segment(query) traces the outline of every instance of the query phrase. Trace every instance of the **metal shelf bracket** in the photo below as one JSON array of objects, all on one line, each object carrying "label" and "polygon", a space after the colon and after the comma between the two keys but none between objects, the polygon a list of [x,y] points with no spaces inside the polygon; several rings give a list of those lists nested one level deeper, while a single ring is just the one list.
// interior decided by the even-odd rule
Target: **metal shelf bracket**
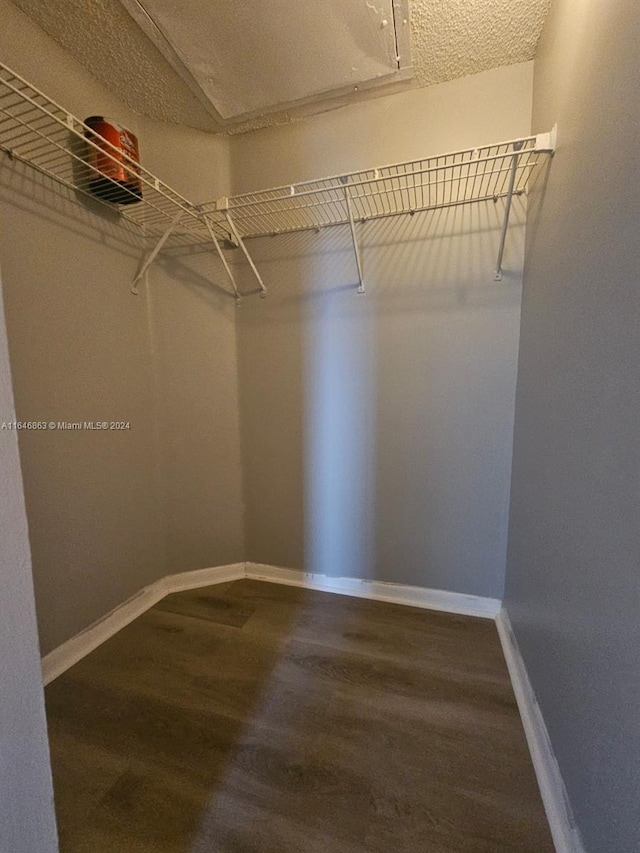
[{"label": "metal shelf bracket", "polygon": [[535,151],[542,153],[549,153],[553,154],[555,151],[557,139],[557,125],[554,125],[551,131],[545,133],[537,134],[535,138]]},{"label": "metal shelf bracket", "polygon": [[513,144],[514,152],[510,168],[509,177],[502,228],[499,247],[496,267],[494,275],[494,280],[498,281],[502,280],[503,273],[502,264],[512,202],[519,160],[519,153],[523,146],[523,142],[516,142]]},{"label": "metal shelf bracket", "polygon": [[210,221],[206,216],[202,216],[203,220],[219,257],[223,265],[232,286],[238,308],[242,303],[242,297],[238,289],[235,278],[223,253]]},{"label": "metal shelf bracket", "polygon": [[227,199],[220,199],[216,204],[216,209],[222,212],[230,229],[236,244],[242,251],[251,268],[260,288],[260,297],[265,298],[267,294],[267,290],[262,278],[253,261],[245,245],[243,240],[238,231],[234,222],[229,213],[228,209],[224,205]]},{"label": "metal shelf bracket", "polygon": [[[513,143],[514,152],[509,172],[509,178],[502,229],[494,278],[497,281],[501,280],[503,272],[502,265],[503,257],[512,201],[517,177],[518,167],[520,163],[520,154],[525,142],[520,140]],[[557,125],[554,125],[551,131],[535,135],[534,150],[535,154],[542,153],[552,155],[556,151]]]},{"label": "metal shelf bracket", "polygon": [[344,195],[347,214],[349,223],[356,262],[359,282],[357,292],[361,294],[365,292],[362,262],[355,226],[350,194],[347,185],[348,178],[344,177],[341,181],[344,185]]},{"label": "metal shelf bracket", "polygon": [[178,224],[183,215],[183,211],[181,209],[175,216],[165,231],[159,239],[154,248],[148,255],[133,280],[131,287],[131,292],[135,295],[139,294],[138,283],[143,277],[151,265]]}]

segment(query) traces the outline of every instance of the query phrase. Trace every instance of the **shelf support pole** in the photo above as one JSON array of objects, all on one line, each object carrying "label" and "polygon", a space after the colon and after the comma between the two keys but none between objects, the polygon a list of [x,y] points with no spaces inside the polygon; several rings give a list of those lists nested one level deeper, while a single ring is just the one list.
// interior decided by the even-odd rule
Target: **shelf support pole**
[{"label": "shelf support pole", "polygon": [[239,307],[242,303],[242,298],[237,286],[235,278],[223,253],[219,242],[213,230],[212,224],[206,214],[203,219],[215,248],[230,281],[235,295],[236,302]]},{"label": "shelf support pole", "polygon": [[133,280],[131,287],[131,291],[134,295],[138,295],[138,284],[161,250],[182,217],[184,211],[180,210],[173,219],[170,224],[160,238],[154,248],[147,257]]},{"label": "shelf support pole", "polygon": [[227,209],[224,211],[225,218],[230,228],[237,245],[240,247],[256,278],[260,287],[261,292],[260,294],[261,298],[265,298],[267,294],[267,290],[262,279],[260,274],[257,269]]},{"label": "shelf support pole", "polygon": [[[362,262],[357,237],[350,195],[347,187],[345,185],[344,190],[345,202],[348,217],[358,273],[359,285],[357,291],[360,294],[365,292]],[[346,178],[342,182],[346,184]]]},{"label": "shelf support pole", "polygon": [[514,147],[515,152],[512,156],[512,162],[510,170],[508,187],[504,215],[498,254],[496,267],[494,275],[494,280],[498,281],[502,280],[502,263],[508,226],[515,183],[517,174],[517,170],[519,159],[519,153],[524,143],[522,142],[515,142]]}]

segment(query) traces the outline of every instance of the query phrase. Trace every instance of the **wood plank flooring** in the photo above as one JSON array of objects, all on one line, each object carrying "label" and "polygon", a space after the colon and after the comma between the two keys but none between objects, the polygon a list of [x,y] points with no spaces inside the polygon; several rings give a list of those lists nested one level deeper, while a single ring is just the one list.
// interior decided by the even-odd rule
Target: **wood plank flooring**
[{"label": "wood plank flooring", "polygon": [[46,695],[61,853],[458,853],[553,853],[553,847],[495,626],[493,622],[243,579],[199,590],[170,595],[47,687]]}]

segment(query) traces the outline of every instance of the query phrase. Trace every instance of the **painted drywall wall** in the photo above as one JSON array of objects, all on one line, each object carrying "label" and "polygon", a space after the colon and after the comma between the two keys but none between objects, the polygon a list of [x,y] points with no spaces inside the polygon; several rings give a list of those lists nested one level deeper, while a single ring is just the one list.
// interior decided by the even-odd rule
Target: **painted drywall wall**
[{"label": "painted drywall wall", "polygon": [[[156,483],[156,457],[153,439],[153,372],[145,297],[135,300],[127,286],[138,265],[141,250],[116,221],[90,202],[78,202],[72,194],[3,156],[1,163],[0,252],[3,267],[7,323],[17,411],[20,420],[49,422],[128,421],[130,428],[122,431],[48,430],[22,431],[19,438],[33,563],[34,580],[42,653],[46,653],[161,575],[164,568],[162,507]],[[0,48],[5,62],[79,115],[103,114],[119,116],[136,133],[141,129],[135,116],[126,110],[13,5],[3,0]]]},{"label": "painted drywall wall", "polygon": [[58,851],[53,803],[53,797],[32,581],[30,552],[18,449],[18,434],[9,426],[16,420],[12,391],[2,296],[2,286],[0,280],[0,468],[2,472],[2,487],[0,498],[0,685],[0,850],[15,853],[54,853]]},{"label": "painted drywall wall", "polygon": [[[223,268],[211,244],[190,252],[172,249],[152,268],[147,289],[158,394],[159,464],[164,506],[168,573],[244,561],[243,508],[236,349],[236,305]],[[196,131],[146,122],[146,163],[160,175],[170,175],[170,185],[198,204],[229,193],[228,140],[224,137],[215,137]]]},{"label": "painted drywall wall", "polygon": [[638,452],[640,309],[638,296],[640,191],[637,152],[640,127],[637,58],[640,35],[640,17],[634,0],[608,2],[554,0],[535,62],[534,129],[541,130],[558,121],[558,148],[545,186],[530,200],[517,395],[506,605],[567,786],[570,801],[588,853],[623,853],[640,849],[640,717],[638,713],[639,656],[640,456]]},{"label": "painted drywall wall", "polygon": [[[111,421],[129,423],[128,429],[103,431],[46,429],[19,434],[42,651],[46,653],[165,573],[242,559],[240,472],[229,474],[239,443],[236,404],[227,389],[235,358],[235,341],[230,325],[231,309],[220,312],[214,300],[198,299],[198,329],[194,329],[193,273],[185,277],[183,265],[159,270],[156,291],[152,271],[138,298],[130,295],[130,283],[144,253],[138,239],[107,213],[3,157],[1,162],[0,251],[4,267],[7,320],[18,415],[21,420],[60,422]],[[200,133],[167,128],[131,114],[9,2],[2,0],[0,46],[4,61],[80,116],[99,113],[116,116],[140,136],[143,161],[180,190],[199,166],[205,139],[209,144],[211,168],[202,190],[225,186],[224,142],[220,158],[210,137]],[[212,482],[220,483],[219,460],[226,473],[227,496],[211,498]],[[187,394],[184,378],[199,375],[200,401]],[[195,419],[217,409],[218,425]],[[170,444],[167,425],[180,423],[179,436]],[[177,537],[185,540],[184,550],[176,546]],[[232,364],[220,372],[218,361]]]},{"label": "painted drywall wall", "polygon": [[[269,288],[267,300],[248,299],[238,313],[240,397],[245,485],[247,559],[338,576],[357,576],[498,597],[503,590],[524,228],[524,205],[516,201],[503,281],[492,280],[503,205],[486,204],[373,222],[358,227],[364,258],[367,295],[357,295],[355,265],[348,228],[250,240],[251,250]],[[424,156],[526,135],[530,129],[532,65],[523,64],[330,112],[293,124],[232,138],[231,151],[233,190],[238,192]],[[242,286],[254,287],[247,275]]]}]

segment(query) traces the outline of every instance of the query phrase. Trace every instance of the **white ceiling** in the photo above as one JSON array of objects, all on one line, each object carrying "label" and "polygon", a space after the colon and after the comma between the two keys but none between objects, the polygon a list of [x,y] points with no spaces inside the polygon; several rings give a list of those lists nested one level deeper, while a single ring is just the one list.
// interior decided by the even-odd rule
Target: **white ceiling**
[{"label": "white ceiling", "polygon": [[[359,0],[246,0],[213,4],[208,0],[184,0],[178,5],[172,0],[120,0],[132,16],[203,103],[222,124],[252,116],[263,115],[333,94],[340,94],[401,79],[400,66],[409,66],[409,37],[408,0],[396,0],[397,17],[391,0],[376,0],[376,4]],[[407,52],[401,58],[398,54],[397,37],[404,37]]]},{"label": "white ceiling", "polygon": [[[321,110],[399,87],[430,85],[496,67],[532,59],[550,0],[182,0],[180,4],[167,0],[13,0],[23,10],[134,110],[164,121],[211,130],[241,131]],[[403,68],[409,56],[406,3],[411,9],[411,69]]]}]

